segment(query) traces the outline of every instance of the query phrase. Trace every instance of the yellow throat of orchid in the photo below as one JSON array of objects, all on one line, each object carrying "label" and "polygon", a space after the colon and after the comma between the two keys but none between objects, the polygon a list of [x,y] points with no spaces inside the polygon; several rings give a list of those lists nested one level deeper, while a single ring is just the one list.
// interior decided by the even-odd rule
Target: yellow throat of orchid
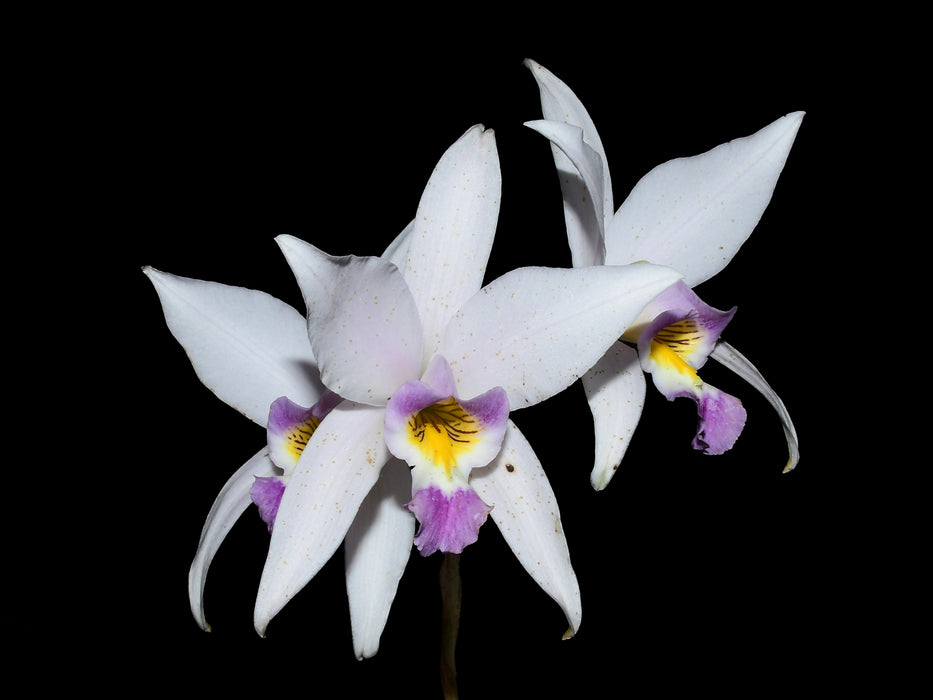
[{"label": "yellow throat of orchid", "polygon": [[652,358],[655,362],[678,372],[688,377],[698,385],[702,383],[695,369],[687,362],[687,358],[696,350],[703,340],[703,333],[695,318],[687,318],[667,326],[660,330],[652,339],[650,352]]},{"label": "yellow throat of orchid", "polygon": [[308,443],[321,421],[320,419],[312,416],[308,420],[293,427],[284,434],[285,448],[294,458],[296,463],[303,450]]},{"label": "yellow throat of orchid", "polygon": [[461,454],[470,450],[479,432],[475,420],[454,398],[450,397],[426,407],[411,417],[408,422],[409,440],[419,448],[427,460],[444,469],[447,477],[451,477],[451,471],[456,465]]}]

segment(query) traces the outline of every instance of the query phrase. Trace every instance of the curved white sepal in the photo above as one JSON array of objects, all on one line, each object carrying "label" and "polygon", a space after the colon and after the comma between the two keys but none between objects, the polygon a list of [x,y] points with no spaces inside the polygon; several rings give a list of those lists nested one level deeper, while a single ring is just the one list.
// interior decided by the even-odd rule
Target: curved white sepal
[{"label": "curved white sepal", "polygon": [[202,529],[198,546],[188,574],[188,592],[192,614],[202,629],[211,630],[203,610],[203,596],[208,570],[214,556],[230,529],[251,503],[250,490],[256,478],[273,476],[276,472],[267,450],[263,448],[232,475],[219,492],[210,510]]},{"label": "curved white sepal", "polygon": [[489,466],[472,470],[470,484],[483,501],[492,507],[490,515],[518,560],[542,589],[556,601],[565,613],[570,628],[565,636],[571,636],[579,630],[582,618],[582,604],[578,582],[573,568],[556,498],[542,466],[531,446],[514,423],[510,421],[500,454]]},{"label": "curved white sepal", "polygon": [[598,491],[606,487],[620,464],[640,419],[646,394],[646,381],[635,349],[617,341],[607,352],[582,378],[582,383],[593,418],[594,425],[595,455],[594,465],[591,474],[591,486]]}]

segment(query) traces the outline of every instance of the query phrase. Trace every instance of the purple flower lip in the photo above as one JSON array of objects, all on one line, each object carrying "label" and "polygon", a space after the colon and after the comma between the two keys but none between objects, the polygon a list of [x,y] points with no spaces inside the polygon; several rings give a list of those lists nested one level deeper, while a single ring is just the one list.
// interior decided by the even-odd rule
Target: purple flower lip
[{"label": "purple flower lip", "polygon": [[432,485],[415,493],[412,499],[405,507],[414,514],[420,523],[419,531],[413,540],[423,557],[438,551],[449,553],[460,553],[466,546],[475,542],[478,538],[479,528],[485,521],[491,509],[471,488],[457,489],[448,494],[441,489]]}]

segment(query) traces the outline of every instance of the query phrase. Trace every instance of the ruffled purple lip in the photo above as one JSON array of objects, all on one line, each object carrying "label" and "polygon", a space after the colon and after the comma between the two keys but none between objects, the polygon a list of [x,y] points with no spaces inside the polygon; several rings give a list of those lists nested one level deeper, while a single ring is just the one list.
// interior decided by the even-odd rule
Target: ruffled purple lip
[{"label": "ruffled purple lip", "polygon": [[427,556],[437,551],[453,553],[461,553],[463,548],[477,540],[479,529],[485,521],[491,508],[483,502],[472,489],[455,489],[449,495],[434,485],[418,491],[406,507],[419,520],[420,528],[413,541],[423,556]]}]

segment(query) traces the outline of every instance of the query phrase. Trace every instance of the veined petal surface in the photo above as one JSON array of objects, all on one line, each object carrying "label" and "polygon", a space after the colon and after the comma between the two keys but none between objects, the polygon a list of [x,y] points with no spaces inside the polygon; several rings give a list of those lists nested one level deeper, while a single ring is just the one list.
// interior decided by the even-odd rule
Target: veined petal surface
[{"label": "veined petal surface", "polygon": [[449,324],[442,341],[441,352],[448,360],[461,395],[477,395],[492,386],[501,386],[506,390],[511,411],[541,402],[568,387],[599,360],[650,300],[680,278],[673,270],[652,265],[630,265],[564,269],[526,267],[511,271],[489,284],[467,302]]},{"label": "veined petal surface", "polygon": [[500,454],[489,466],[473,470],[470,483],[481,499],[492,507],[490,514],[507,543],[519,561],[541,588],[559,604],[567,618],[570,627],[564,637],[572,636],[579,628],[582,618],[582,605],[579,587],[573,568],[556,498],[544,471],[531,446],[514,423],[510,421]]},{"label": "veined petal surface", "polygon": [[265,426],[270,405],[278,397],[287,394],[300,403],[312,405],[323,392],[304,320],[299,312],[287,304],[264,292],[173,275],[146,266],[144,271],[158,292],[168,328],[185,350],[200,380],[222,400],[258,424]]},{"label": "veined petal surface", "polygon": [[237,470],[224,485],[215,500],[203,526],[197,550],[189,570],[188,581],[189,601],[193,615],[202,629],[209,630],[203,607],[203,596],[208,570],[214,556],[230,529],[240,516],[251,504],[250,491],[256,477],[272,477],[275,473],[275,468],[268,454],[268,450],[264,448]]},{"label": "veined petal surface", "polygon": [[795,112],[779,119],[752,135],[723,144],[701,155],[671,160],[653,169],[640,180],[612,218],[606,230],[607,264],[624,264],[643,261],[669,266],[683,273],[686,284],[693,287],[715,275],[726,266],[756,226],[769,202],[803,118],[804,112]]},{"label": "veined petal surface", "polygon": [[419,310],[424,332],[424,364],[435,354],[443,328],[465,300],[471,297],[481,287],[497,224],[501,186],[500,168],[494,133],[478,125],[470,129],[445,152],[430,177],[419,204],[413,228],[408,241],[408,255],[404,275]]},{"label": "veined petal surface", "polygon": [[383,438],[384,409],[345,401],[330,412],[317,428],[303,452],[288,483],[279,507],[259,588],[254,615],[255,629],[263,636],[269,622],[288,601],[304,587],[330,558],[343,540],[363,501],[376,482],[381,469],[390,457]]},{"label": "veined petal surface", "polygon": [[331,256],[295,237],[284,235],[276,238],[297,279],[305,301],[309,334],[324,385],[343,398],[371,405],[384,405],[395,389],[406,381],[420,376],[422,363],[422,329],[417,307],[399,269],[387,260],[379,257]]},{"label": "veined petal surface", "polygon": [[411,479],[408,466],[397,459],[391,459],[384,467],[376,484],[364,500],[347,534],[345,541],[345,568],[354,648],[357,658],[371,658],[378,650],[379,644],[398,585],[411,553],[416,520],[404,507],[410,497]]}]

